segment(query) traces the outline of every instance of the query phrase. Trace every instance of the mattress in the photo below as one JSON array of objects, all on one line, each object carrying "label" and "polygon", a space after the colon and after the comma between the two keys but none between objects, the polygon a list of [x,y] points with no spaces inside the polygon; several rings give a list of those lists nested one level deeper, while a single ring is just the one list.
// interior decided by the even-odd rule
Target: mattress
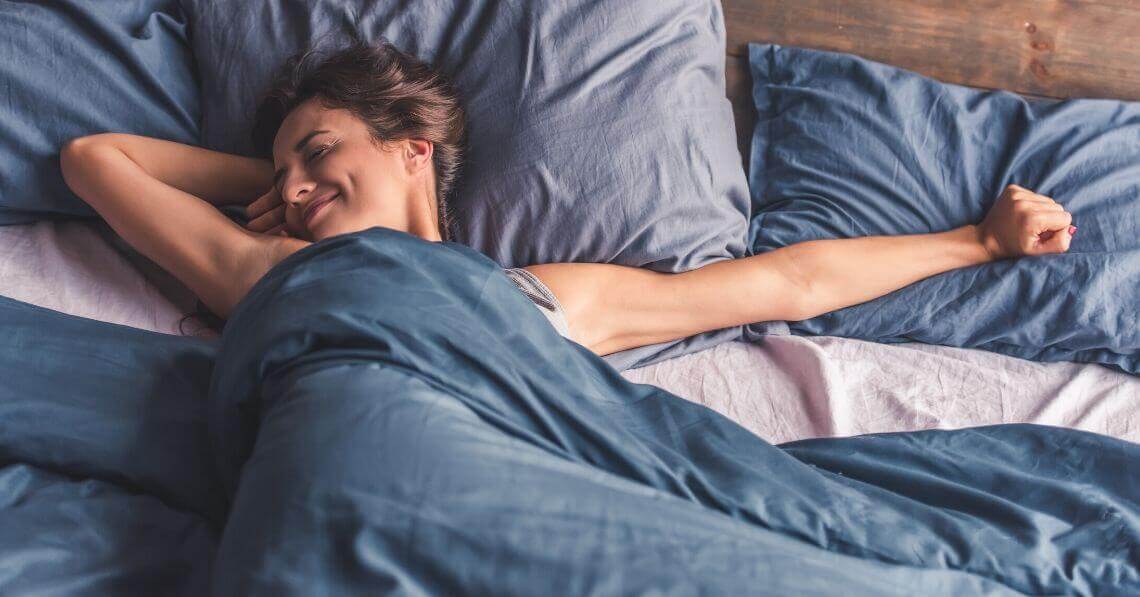
[{"label": "mattress", "polygon": [[[623,373],[630,381],[657,385],[684,398],[718,411],[773,444],[818,437],[1025,422],[1076,428],[1140,443],[1140,378],[1094,364],[1033,362],[984,351],[913,343],[883,344],[829,336],[772,335],[755,344],[732,342]],[[49,221],[0,227],[0,242],[8,249],[0,255],[0,295],[76,315],[164,333],[186,333],[213,335],[193,318],[183,322],[183,315],[194,311],[195,297],[180,283],[124,243],[101,221]]]}]

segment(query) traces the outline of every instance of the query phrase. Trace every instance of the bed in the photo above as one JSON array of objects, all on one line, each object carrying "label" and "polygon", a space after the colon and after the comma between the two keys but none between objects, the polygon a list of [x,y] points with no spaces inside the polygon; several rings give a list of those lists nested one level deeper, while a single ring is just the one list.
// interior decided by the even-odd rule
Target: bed
[{"label": "bed", "polygon": [[[887,344],[837,336],[795,335],[775,328],[755,342],[724,342],[621,372],[624,379],[662,389],[717,412],[771,444],[886,433],[878,455],[905,460],[889,433],[1030,423],[1078,430],[1129,442],[1140,442],[1140,377],[1094,363],[1032,361],[982,350],[913,342]],[[1004,2],[999,6],[940,3],[723,1],[726,34],[725,72],[740,159],[748,167],[756,119],[746,44],[759,41],[853,53],[952,83],[1046,97],[1105,97],[1140,100],[1139,49],[1123,44],[1106,51],[1103,39],[1129,39],[1128,31],[1140,22],[1140,11],[1127,3],[1095,2],[1080,3]],[[64,313],[169,335],[187,332],[209,342],[218,338],[197,321],[182,322],[195,305],[187,289],[123,243],[104,223],[91,220],[54,220],[0,226],[0,239],[8,249],[0,258],[0,295]],[[655,552],[664,561],[704,562],[706,572],[725,562],[757,562],[753,582],[766,577],[772,593],[810,589],[823,591],[849,581],[856,592],[892,593],[919,586],[938,592],[1043,591],[1055,580],[1049,574],[1018,576],[1007,571],[913,575],[890,568],[853,562],[864,555],[824,538],[835,558],[800,553],[794,542],[774,544],[751,560],[724,555],[735,544],[704,535],[709,552]],[[196,509],[185,521],[150,513],[193,501],[194,492],[162,478],[94,475],[87,496],[115,496],[108,483],[124,484],[140,502],[139,520],[164,520],[183,541],[175,575],[186,594],[204,590],[209,564],[194,559],[219,541],[214,506]],[[265,552],[267,545],[225,539],[212,586],[217,593],[330,590],[329,578],[346,579],[321,567],[335,561],[335,550],[317,564],[296,553],[276,554],[277,560],[254,561],[243,555]],[[423,541],[443,553],[452,549],[462,575],[440,579],[439,563],[414,570],[436,580],[420,585],[393,574],[390,586],[429,592],[468,591],[492,581],[474,570],[480,560],[478,549],[464,550],[461,534],[424,530]],[[1117,580],[1115,585],[1094,583],[1084,563],[1078,563],[1066,591],[1137,590],[1135,528],[1121,525],[1115,550],[1089,566],[1104,565]],[[661,482],[667,469],[699,502],[755,515],[748,495],[703,496],[682,469],[665,464],[662,469],[635,469]],[[594,583],[573,584],[572,592],[636,592],[657,586],[632,582],[633,575],[599,567]],[[248,529],[247,537],[284,537],[287,544],[297,528],[325,523],[316,519],[290,520],[292,525]],[[844,446],[803,446],[802,460],[822,467],[833,466]],[[660,577],[679,592],[703,587],[691,577],[703,569],[696,565]],[[798,524],[792,507],[764,524],[810,535],[811,523]],[[1121,460],[1087,472],[1102,482],[1108,470],[1129,471],[1137,465],[1127,448],[1120,451]],[[805,574],[794,579],[773,573],[782,564],[770,554],[782,550]],[[721,524],[714,518],[690,518],[678,509],[680,537],[701,526]],[[636,501],[625,502],[614,495],[611,516],[636,520]],[[1111,522],[1128,515],[1126,507],[1106,496],[1101,514]],[[281,572],[299,562],[321,582],[313,586]],[[543,585],[522,574],[500,588],[512,593]],[[236,575],[237,569],[272,570],[278,583],[257,584],[266,577]],[[319,468],[299,471],[314,484],[336,483]],[[365,555],[388,553],[361,534],[355,539]],[[625,459],[588,458],[622,470],[637,458],[623,453]],[[1010,438],[981,434],[976,441],[992,450]],[[237,473],[223,462],[220,486],[236,483]],[[801,507],[808,513],[826,508],[807,492]],[[820,494],[859,500],[866,495],[819,488]],[[552,567],[574,579],[574,570],[538,559],[526,563]],[[327,257],[311,252],[296,261],[300,268]],[[1035,446],[1051,437],[1027,431],[1023,441]],[[679,407],[664,418],[682,421],[693,412]],[[246,510],[260,507],[248,493],[236,504]],[[367,518],[367,504],[351,501],[345,504]],[[803,584],[817,566],[823,585]],[[636,562],[636,541],[619,557]],[[164,537],[136,532],[166,550]],[[1127,481],[1105,494],[1128,496]],[[857,485],[859,464],[843,461]],[[264,333],[252,324],[243,324],[253,338]],[[707,433],[732,433],[717,422]],[[915,465],[911,481],[922,477],[923,466]],[[651,412],[630,423],[658,420]],[[161,503],[145,502],[145,494],[158,494]],[[479,520],[486,525],[504,524],[495,517]],[[633,525],[628,536],[649,537]],[[684,437],[683,428],[671,430],[671,438]],[[662,566],[647,566],[645,572],[662,573]],[[724,583],[721,590],[752,586]],[[931,550],[923,558],[949,557]],[[231,401],[247,401],[235,389]],[[498,572],[518,570],[502,562]],[[92,583],[105,591],[117,585]],[[552,414],[562,404],[545,404]],[[768,463],[770,455],[752,454]]]},{"label": "bed", "polygon": [[[1099,366],[1074,363],[1035,363],[979,350],[915,343],[892,345],[834,336],[769,335],[763,343],[732,342],[623,373],[631,380],[657,385],[730,416],[760,436],[776,443],[806,438],[1016,422],[1038,423],[1077,428],[1136,441],[1140,436],[1140,379]],[[1106,55],[1092,32],[1106,25],[1124,36],[1129,20],[1139,18],[1131,8],[1093,3],[1076,10],[1043,7],[1040,3],[1003,3],[1001,12],[955,3],[931,3],[916,11],[909,3],[794,3],[725,1],[727,95],[732,102],[739,152],[747,166],[756,112],[751,100],[746,43],[759,40],[856,53],[952,82],[1044,96],[1140,98],[1140,78],[1130,66],[1134,50],[1123,46]],[[11,249],[0,258],[0,294],[69,313],[169,333],[210,333],[199,320],[181,320],[196,307],[188,290],[121,241],[101,221],[71,221],[0,227],[0,236]],[[964,387],[982,389],[978,402],[953,399]],[[761,395],[785,397],[780,404],[753,398]]]}]

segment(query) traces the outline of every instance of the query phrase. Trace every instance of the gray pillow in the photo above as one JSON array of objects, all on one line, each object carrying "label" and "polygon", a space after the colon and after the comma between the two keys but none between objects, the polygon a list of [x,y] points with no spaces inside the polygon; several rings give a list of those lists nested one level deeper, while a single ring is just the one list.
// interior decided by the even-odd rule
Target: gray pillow
[{"label": "gray pillow", "polygon": [[199,98],[184,18],[175,0],[103,0],[97,1],[65,0],[47,3],[0,2],[0,225],[82,216],[93,217],[97,214],[65,185],[59,166],[59,150],[72,138],[95,133],[116,132],[139,134],[185,143],[198,141]]},{"label": "gray pillow", "polygon": [[[204,145],[217,150],[253,155],[248,135],[257,100],[277,65],[310,43],[333,43],[352,34],[371,42],[381,38],[436,65],[451,76],[464,96],[469,115],[469,151],[451,203],[456,215],[456,238],[508,267],[551,262],[609,262],[674,272],[744,255],[749,209],[748,187],[735,140],[731,106],[725,95],[723,17],[719,3],[711,0],[646,0],[517,2],[505,0],[394,2],[184,0],[202,83]],[[639,349],[635,358],[610,359],[617,366],[643,365],[666,356],[660,346]],[[739,328],[691,340],[669,354],[691,351],[740,334]]]}]

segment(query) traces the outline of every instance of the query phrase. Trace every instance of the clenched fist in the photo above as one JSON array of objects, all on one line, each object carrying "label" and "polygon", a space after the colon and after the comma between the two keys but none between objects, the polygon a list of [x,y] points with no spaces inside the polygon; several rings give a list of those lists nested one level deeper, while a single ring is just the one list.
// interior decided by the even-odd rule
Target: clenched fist
[{"label": "clenched fist", "polygon": [[1007,186],[978,227],[979,240],[995,260],[1028,255],[1041,255],[1067,252],[1076,229],[1072,224],[1072,215],[1053,199],[1012,184]]}]

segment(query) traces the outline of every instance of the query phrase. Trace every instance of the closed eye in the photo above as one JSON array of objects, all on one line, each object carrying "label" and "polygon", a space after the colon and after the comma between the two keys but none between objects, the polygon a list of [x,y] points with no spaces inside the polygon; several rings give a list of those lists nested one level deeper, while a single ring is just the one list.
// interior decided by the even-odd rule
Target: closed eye
[{"label": "closed eye", "polygon": [[319,148],[311,154],[309,156],[309,160],[315,159],[317,157],[324,154],[332,145],[326,145]]}]

